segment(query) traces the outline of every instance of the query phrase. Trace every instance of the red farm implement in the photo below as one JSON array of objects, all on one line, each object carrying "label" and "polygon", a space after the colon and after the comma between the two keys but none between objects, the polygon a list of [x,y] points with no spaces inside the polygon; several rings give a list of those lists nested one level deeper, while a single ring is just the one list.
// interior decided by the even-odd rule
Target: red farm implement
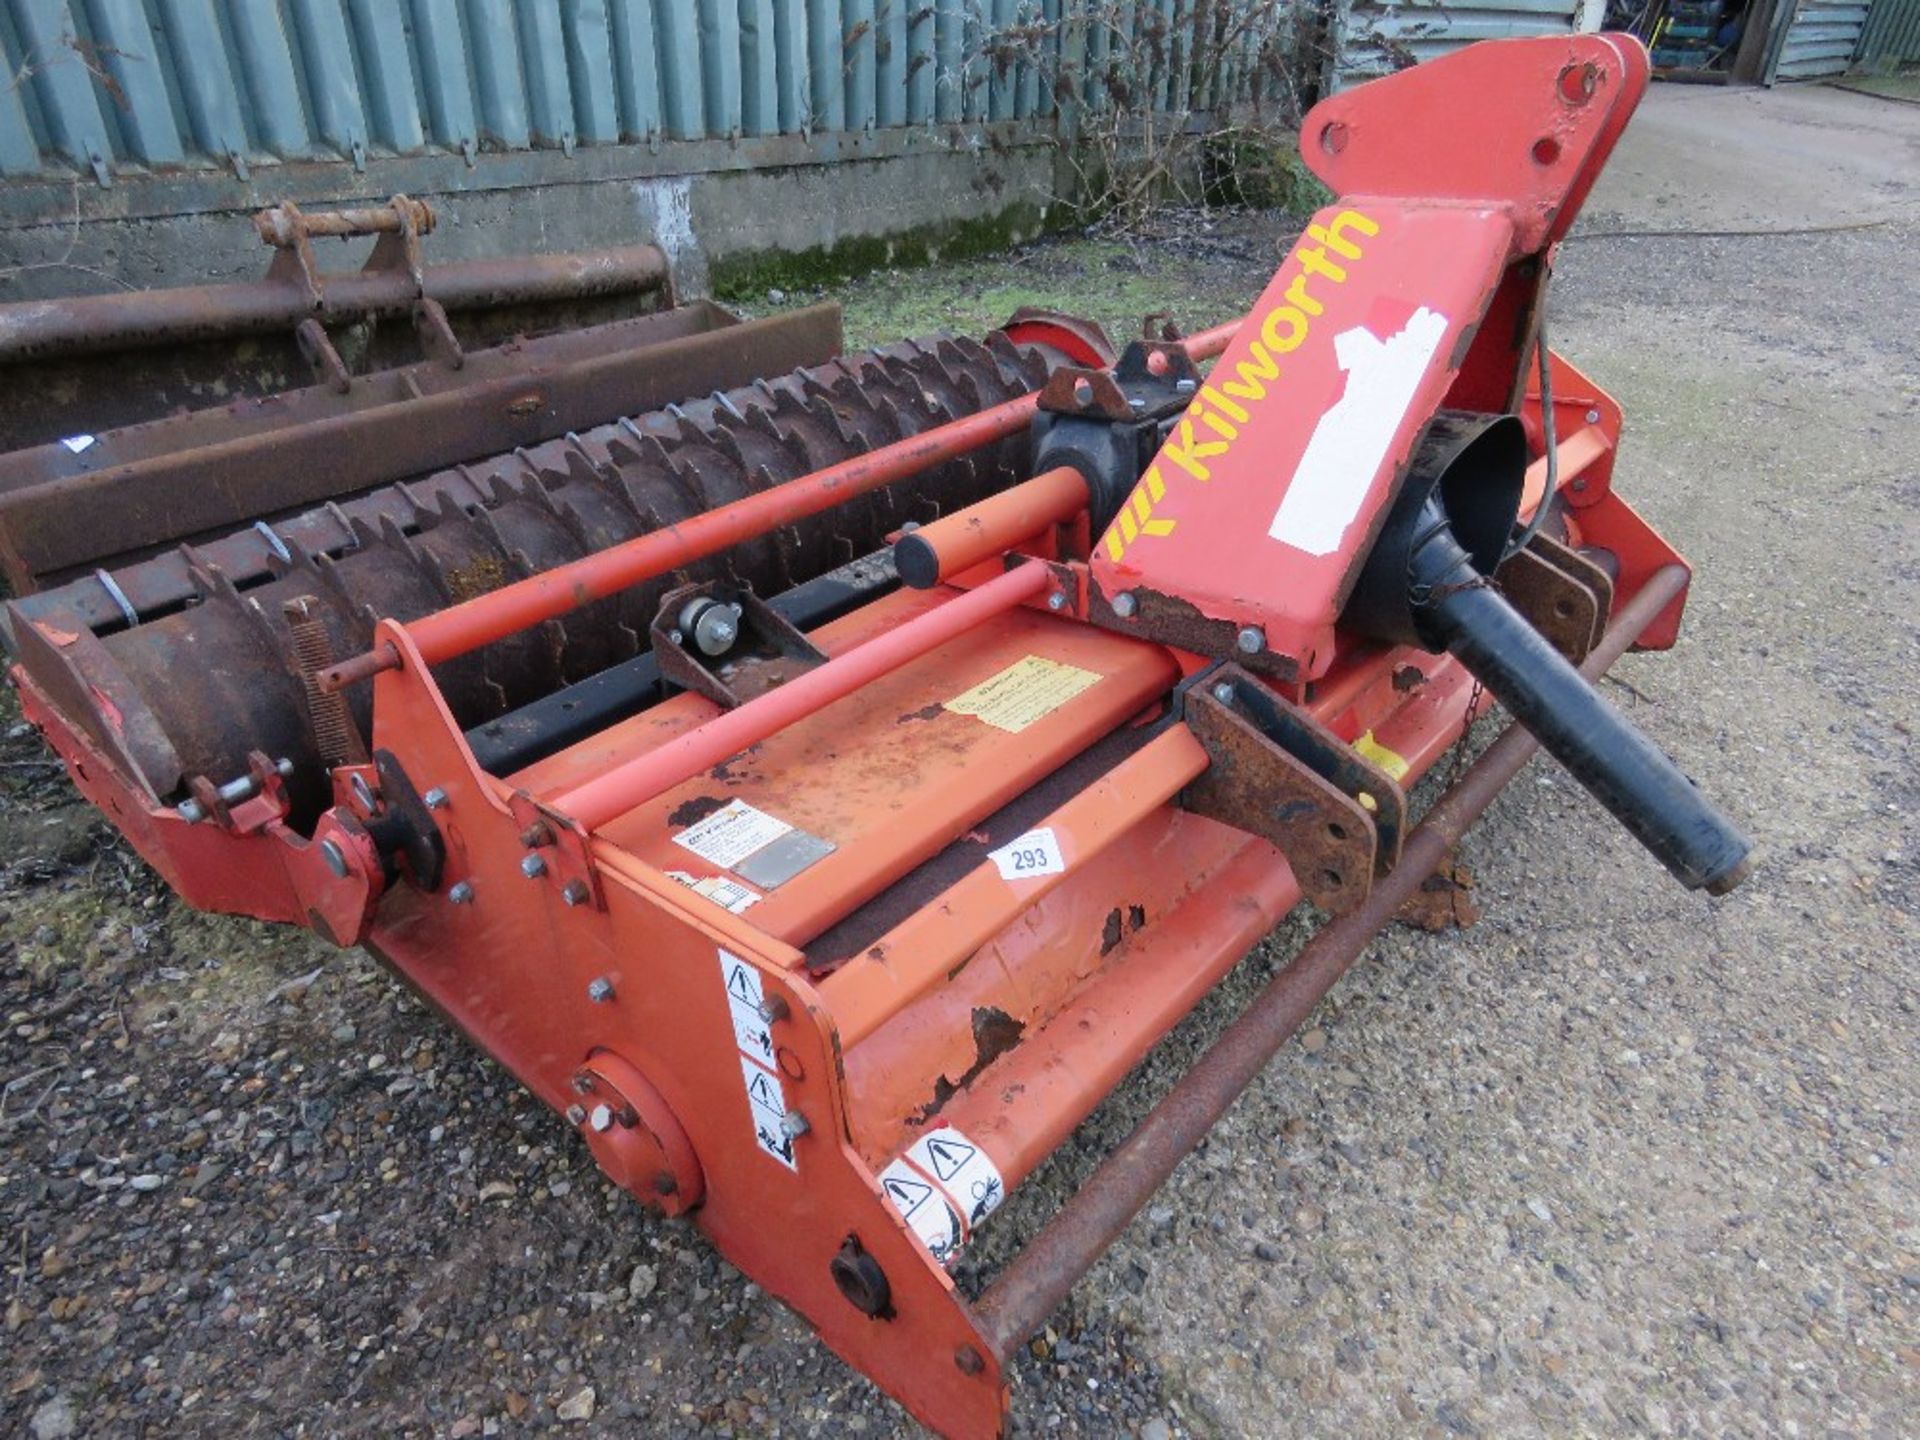
[{"label": "red farm implement", "polygon": [[[1688,567],[1612,488],[1620,409],[1543,340],[1553,254],[1645,88],[1648,63],[1634,41],[1589,36],[1486,43],[1331,98],[1307,117],[1305,158],[1334,191],[1242,322],[1113,354],[1092,326],[1026,313],[984,345],[942,340],[839,358],[774,324],[761,343],[785,374],[703,379],[652,414],[581,416],[479,454],[363,472],[356,493],[242,528],[194,522],[112,568],[54,547],[8,615],[15,683],[80,788],[193,906],[287,922],[372,950],[574,1127],[607,1173],[646,1206],[686,1220],[930,1428],[960,1438],[1003,1431],[1011,1358],[1539,744],[1685,885],[1723,894],[1746,873],[1747,842],[1590,684],[1623,651],[1674,643]],[[948,1267],[991,1215],[1254,944],[1304,901],[1328,922],[1124,1143],[977,1296],[961,1294]],[[1484,687],[1517,721],[1415,823],[1407,793],[1459,740]],[[495,432],[471,410],[469,449]]]}]

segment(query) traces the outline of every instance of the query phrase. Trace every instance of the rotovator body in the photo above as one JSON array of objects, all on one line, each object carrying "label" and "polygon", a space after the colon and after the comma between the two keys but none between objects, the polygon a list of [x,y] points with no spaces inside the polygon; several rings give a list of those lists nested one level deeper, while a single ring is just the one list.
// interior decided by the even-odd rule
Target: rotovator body
[{"label": "rotovator body", "polygon": [[[1089,328],[1024,317],[990,346],[896,352],[575,436],[526,474],[476,466],[405,489],[413,518],[355,520],[324,552],[296,548],[238,585],[199,549],[181,552],[192,598],[161,613],[89,613],[89,581],[11,607],[16,683],[78,784],[195,905],[291,921],[372,949],[579,1130],[606,1172],[649,1207],[690,1218],[749,1276],[805,1314],[829,1344],[942,1434],[999,1434],[1009,1359],[1540,741],[1685,884],[1722,893],[1745,874],[1747,843],[1587,682],[1630,645],[1671,645],[1688,579],[1684,562],[1611,489],[1619,408],[1543,342],[1550,259],[1647,83],[1645,53],[1624,38],[1573,37],[1483,44],[1324,101],[1305,122],[1305,157],[1340,198],[1317,215],[1243,322],[1110,355]],[[1304,898],[1331,921],[1140,1128],[977,1299],[960,1294],[948,1267],[1000,1204],[1240,957]],[[1461,736],[1483,684],[1521,721],[1413,827],[1406,792]],[[239,697],[210,728],[161,683],[189,692],[198,664]],[[247,691],[244,676],[278,664],[289,678]]]}]

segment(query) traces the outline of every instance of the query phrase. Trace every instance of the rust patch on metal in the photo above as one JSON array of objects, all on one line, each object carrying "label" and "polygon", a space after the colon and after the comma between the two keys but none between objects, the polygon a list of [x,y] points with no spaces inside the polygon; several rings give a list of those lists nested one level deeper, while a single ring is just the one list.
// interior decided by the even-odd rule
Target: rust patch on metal
[{"label": "rust patch on metal", "polygon": [[1121,910],[1116,906],[1107,916],[1103,926],[1102,934],[1101,955],[1105,956],[1118,947],[1123,937],[1122,918]]},{"label": "rust patch on metal", "polygon": [[1426,878],[1398,911],[1395,918],[1402,923],[1430,932],[1467,928],[1478,922],[1483,914],[1470,895],[1475,881],[1471,872],[1465,865],[1449,862]]},{"label": "rust patch on metal", "polygon": [[916,1127],[923,1125],[938,1115],[956,1094],[966,1089],[991,1063],[1017,1046],[1023,1037],[1026,1025],[996,1007],[986,1006],[973,1008],[971,1021],[976,1059],[956,1082],[943,1075],[936,1079],[932,1099],[910,1118],[910,1124]]},{"label": "rust patch on metal", "polygon": [[1395,668],[1392,675],[1392,687],[1396,693],[1405,694],[1425,683],[1427,677],[1417,666],[1406,664]]},{"label": "rust patch on metal", "polygon": [[929,721],[945,713],[945,705],[936,701],[916,711],[905,713],[898,717],[896,724],[905,724],[918,721]]},{"label": "rust patch on metal", "polygon": [[694,824],[724,807],[728,802],[721,798],[710,796],[696,796],[683,802],[667,816],[669,824],[677,826],[686,826]]}]

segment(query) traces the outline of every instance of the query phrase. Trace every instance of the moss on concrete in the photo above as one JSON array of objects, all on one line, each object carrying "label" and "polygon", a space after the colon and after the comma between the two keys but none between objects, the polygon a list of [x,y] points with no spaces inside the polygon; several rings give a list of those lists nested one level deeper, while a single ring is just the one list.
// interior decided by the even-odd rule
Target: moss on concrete
[{"label": "moss on concrete", "polygon": [[1005,250],[1076,220],[1070,206],[1045,207],[1021,201],[992,215],[921,226],[881,236],[852,236],[830,245],[799,251],[763,250],[716,258],[710,267],[712,293],[721,300],[747,301],[775,290],[811,290],[890,268],[917,267],[943,261],[962,260]]}]

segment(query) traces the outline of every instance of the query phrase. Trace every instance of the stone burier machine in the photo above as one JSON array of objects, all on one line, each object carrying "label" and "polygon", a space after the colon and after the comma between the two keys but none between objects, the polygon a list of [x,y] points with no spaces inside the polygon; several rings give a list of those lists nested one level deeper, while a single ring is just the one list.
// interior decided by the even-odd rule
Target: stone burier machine
[{"label": "stone burier machine", "polygon": [[[1095,327],[1026,314],[989,342],[892,346],[620,419],[52,584],[8,607],[14,681],[77,784],[192,905],[297,924],[372,950],[579,1131],[605,1171],[646,1206],[691,1220],[747,1275],[805,1315],[825,1342],[943,1435],[1000,1434],[1011,1357],[1539,744],[1548,749],[1681,884],[1723,894],[1745,875],[1748,843],[1589,683],[1626,649],[1674,643],[1688,567],[1612,488],[1620,409],[1544,342],[1543,305],[1554,251],[1647,84],[1646,56],[1632,40],[1594,36],[1484,43],[1325,100],[1305,121],[1305,159],[1335,192],[1241,322],[1110,351]],[[1254,944],[1304,900],[1328,922],[1130,1137],[975,1298],[957,1290],[948,1267],[1003,1201]],[[1407,790],[1456,744],[1484,687],[1517,720],[1415,824]]]}]

